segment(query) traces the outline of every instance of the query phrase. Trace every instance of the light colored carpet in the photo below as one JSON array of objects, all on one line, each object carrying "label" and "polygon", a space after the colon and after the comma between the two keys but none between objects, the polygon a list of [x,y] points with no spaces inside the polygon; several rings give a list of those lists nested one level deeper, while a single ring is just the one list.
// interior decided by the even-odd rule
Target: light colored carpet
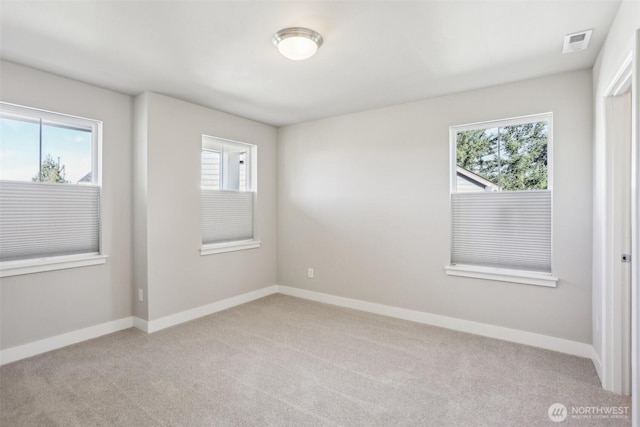
[{"label": "light colored carpet", "polygon": [[131,329],[0,367],[0,426],[337,426],[523,426],[572,425],[587,426],[630,425],[629,419],[568,419],[561,423],[552,423],[547,414],[550,405],[558,402],[570,407],[630,406],[630,400],[602,390],[590,360],[539,349],[279,295],[275,295],[150,335]]}]

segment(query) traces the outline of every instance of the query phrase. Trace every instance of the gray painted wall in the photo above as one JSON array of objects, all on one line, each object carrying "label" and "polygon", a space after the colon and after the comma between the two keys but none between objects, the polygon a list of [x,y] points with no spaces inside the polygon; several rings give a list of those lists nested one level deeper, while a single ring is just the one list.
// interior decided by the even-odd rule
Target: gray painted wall
[{"label": "gray painted wall", "polygon": [[131,203],[132,147],[131,128],[132,100],[128,96],[8,62],[2,61],[0,65],[0,100],[11,103],[95,119],[103,121],[102,239],[104,252],[109,256],[106,264],[102,265],[3,278],[0,284],[0,348],[4,349],[129,316],[132,309],[132,208]]},{"label": "gray painted wall", "polygon": [[[146,167],[146,185],[137,182],[135,187],[146,194],[146,218],[136,217],[136,225],[146,223],[146,250],[136,250],[136,272],[146,270],[146,284],[148,320],[152,320],[275,284],[276,280],[276,140],[276,129],[270,126],[157,94],[148,93],[136,97],[136,107],[147,111],[137,117],[136,129],[142,127],[147,130],[135,132],[137,137],[147,137],[145,142],[136,141],[136,146],[146,146],[146,162],[144,158],[144,149],[138,149],[142,156],[136,157],[136,167]],[[200,219],[200,175],[202,134],[258,145],[258,198],[255,208],[255,238],[262,241],[261,248],[204,256],[200,255],[201,238]],[[136,312],[145,313],[144,306]]]},{"label": "gray painted wall", "polygon": [[[134,99],[133,150],[133,230],[134,234],[133,239],[133,272],[134,280],[132,289],[133,299],[133,315],[141,319],[148,320],[148,295],[147,228],[147,175],[148,171],[147,160],[147,148],[148,108],[147,103],[148,97],[146,93],[140,95]],[[138,290],[143,290],[143,301],[139,301]]]},{"label": "gray painted wall", "polygon": [[[592,175],[592,72],[585,70],[470,92],[280,128],[278,138],[278,284],[533,332],[587,343],[591,343],[591,263],[592,187],[577,184],[576,175],[589,181]],[[443,267],[449,263],[449,126],[545,112],[554,112],[554,273],[560,278],[557,289],[447,276]],[[307,267],[315,268],[315,279],[306,278]]]},{"label": "gray painted wall", "polygon": [[[530,331],[585,342],[591,342],[591,187],[575,186],[575,175],[591,177],[592,84],[590,71],[575,72],[292,126],[280,129],[149,92],[135,99],[136,123],[132,124],[133,103],[130,97],[7,62],[1,62],[3,101],[99,119],[104,121],[104,247],[110,258],[105,265],[6,278],[0,285],[0,348],[4,349],[135,314],[149,321],[276,283],[407,308]],[[449,155],[448,126],[542,112],[554,111],[555,201],[555,273],[561,278],[557,289],[445,276],[449,253]],[[202,133],[255,144],[259,147],[258,203],[256,209],[256,237],[263,241],[262,248],[200,257],[199,190],[200,143]],[[146,290],[143,304],[132,302],[139,286]],[[316,278],[306,279],[307,266],[316,268]],[[276,169],[278,173],[278,201],[276,207]]]}]

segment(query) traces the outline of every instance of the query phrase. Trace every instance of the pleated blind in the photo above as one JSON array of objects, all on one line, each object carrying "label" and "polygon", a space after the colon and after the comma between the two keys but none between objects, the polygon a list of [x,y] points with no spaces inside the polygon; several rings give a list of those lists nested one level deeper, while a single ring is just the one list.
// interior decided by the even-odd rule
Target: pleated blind
[{"label": "pleated blind", "polygon": [[551,191],[541,190],[539,191],[514,191],[452,194],[452,249],[451,258],[452,264],[464,264],[544,272],[551,272],[552,198]]},{"label": "pleated blind", "polygon": [[95,185],[50,184],[33,182],[0,181],[0,261],[5,261],[85,253],[99,253],[100,201],[100,187]]},{"label": "pleated blind", "polygon": [[202,189],[201,194],[202,232],[203,244],[218,243],[222,242],[253,239],[253,192],[224,191],[206,190]]}]

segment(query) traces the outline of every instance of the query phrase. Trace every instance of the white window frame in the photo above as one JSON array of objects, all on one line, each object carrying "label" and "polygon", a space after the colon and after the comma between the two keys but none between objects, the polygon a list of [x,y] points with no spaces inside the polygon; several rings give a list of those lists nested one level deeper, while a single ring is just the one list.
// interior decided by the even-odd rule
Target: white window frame
[{"label": "white window frame", "polygon": [[[548,161],[547,170],[547,190],[551,192],[551,273],[472,265],[462,264],[450,264],[445,267],[446,275],[472,278],[549,287],[556,287],[558,279],[553,273],[554,269],[553,238],[554,234],[553,207],[553,114],[549,112],[510,118],[472,123],[468,124],[451,126],[449,131],[450,145],[450,196],[457,191],[457,155],[456,146],[458,133],[473,130],[484,130],[544,121],[548,123],[547,157]],[[453,223],[450,214],[450,227]]]},{"label": "white window frame", "polygon": [[[98,229],[98,242],[99,248],[98,252],[24,259],[7,261],[0,261],[0,278],[43,272],[105,264],[108,257],[103,251],[103,224],[101,220]],[[91,129],[92,135],[92,184],[102,186],[102,122],[98,120],[44,110],[0,101],[0,111],[8,115],[32,117],[36,120],[45,120],[49,122],[80,128]],[[99,211],[100,218],[103,219],[103,206],[100,202]],[[79,185],[77,184],[59,184],[63,185]]]},{"label": "white window frame", "polygon": [[209,243],[202,243],[200,249],[200,255],[203,256],[259,248],[262,242],[256,238],[256,219],[257,193],[257,145],[203,134],[202,137],[201,150],[218,151],[220,154],[220,175],[219,180],[220,186],[220,190],[209,190],[222,192],[229,191],[237,191],[224,189],[227,185],[227,181],[224,150],[224,146],[248,149],[245,158],[246,175],[247,189],[243,191],[252,193],[253,201],[252,219],[253,239],[247,239]]}]

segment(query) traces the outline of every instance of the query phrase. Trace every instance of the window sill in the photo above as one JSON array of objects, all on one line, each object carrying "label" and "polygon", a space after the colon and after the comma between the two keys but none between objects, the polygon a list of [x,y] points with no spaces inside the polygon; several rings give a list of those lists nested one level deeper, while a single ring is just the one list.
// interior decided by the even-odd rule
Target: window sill
[{"label": "window sill", "polygon": [[505,269],[489,267],[484,267],[469,265],[453,265],[445,267],[447,275],[475,278],[490,280],[525,284],[548,287],[557,287],[558,278],[550,274],[530,271]]},{"label": "window sill", "polygon": [[41,258],[0,262],[0,277],[7,277],[35,273],[82,267],[96,265],[105,264],[107,256],[96,253],[87,254],[60,256]]},{"label": "window sill", "polygon": [[219,243],[205,244],[201,246],[200,251],[201,256],[209,255],[228,252],[244,250],[258,248],[261,246],[261,241],[253,240],[244,240],[240,241],[235,241]]}]

